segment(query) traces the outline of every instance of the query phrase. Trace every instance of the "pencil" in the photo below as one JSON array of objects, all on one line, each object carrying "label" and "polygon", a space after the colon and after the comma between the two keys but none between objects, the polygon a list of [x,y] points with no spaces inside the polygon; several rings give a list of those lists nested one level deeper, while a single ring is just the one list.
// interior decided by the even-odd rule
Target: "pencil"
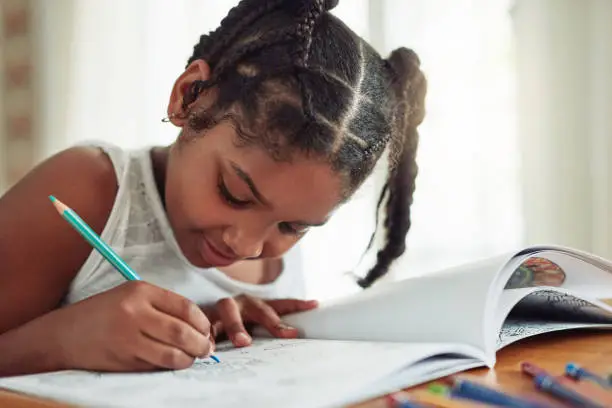
[{"label": "pencil", "polygon": [[140,276],[109,246],[98,236],[76,212],[60,201],[53,196],[48,196],[53,204],[62,217],[67,220],[72,227],[82,236],[110,263],[114,266],[116,270],[124,276],[129,281],[141,280]]},{"label": "pencil", "polygon": [[[101,239],[75,211],[51,195],[49,197],[56,209],[65,220],[88,242],[126,279],[130,281],[138,281],[142,280],[140,276],[108,245]],[[219,359],[212,354],[210,357],[218,363]]]},{"label": "pencil", "polygon": [[593,401],[577,392],[565,387],[553,378],[544,374],[538,374],[534,379],[534,383],[537,388],[540,389],[570,405],[586,408],[604,408],[604,406],[595,401]]},{"label": "pencil", "polygon": [[552,374],[530,362],[523,361],[520,366],[523,373],[533,378],[534,378],[541,374],[552,378],[560,384],[582,395],[588,395],[592,397],[600,403],[604,402],[611,406],[612,406],[612,393],[601,387],[596,383],[588,381],[578,381],[568,376],[561,376]]},{"label": "pencil", "polygon": [[577,380],[589,380],[599,385],[604,388],[610,388],[610,385],[608,381],[602,377],[581,367],[576,364],[572,363],[568,363],[566,366],[566,375]]}]

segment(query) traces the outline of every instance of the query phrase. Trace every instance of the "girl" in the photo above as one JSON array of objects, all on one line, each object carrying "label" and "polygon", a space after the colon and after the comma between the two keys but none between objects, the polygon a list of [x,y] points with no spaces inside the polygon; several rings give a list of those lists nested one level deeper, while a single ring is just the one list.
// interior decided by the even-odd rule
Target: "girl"
[{"label": "girl", "polygon": [[[416,173],[417,127],[424,117],[425,80],[414,52],[401,47],[385,59],[329,12],[338,1],[308,0],[243,0],[224,18],[217,30],[201,37],[169,97],[167,121],[181,129],[175,144],[129,152],[101,143],[70,148],[43,162],[0,199],[0,376],[66,369],[121,371],[188,368],[195,358],[211,354],[216,334],[225,333],[235,346],[246,346],[251,342],[244,323],[259,323],[277,337],[296,337],[296,330],[282,325],[279,315],[314,308],[317,302],[301,300],[300,273],[285,255],[310,228],[323,225],[337,207],[350,198],[386,151],[392,166],[378,206],[386,206],[386,243],[377,255],[377,263],[358,284],[368,288],[404,250]],[[57,213],[46,197],[52,194],[78,212],[142,277],[144,282],[126,282]]]}]

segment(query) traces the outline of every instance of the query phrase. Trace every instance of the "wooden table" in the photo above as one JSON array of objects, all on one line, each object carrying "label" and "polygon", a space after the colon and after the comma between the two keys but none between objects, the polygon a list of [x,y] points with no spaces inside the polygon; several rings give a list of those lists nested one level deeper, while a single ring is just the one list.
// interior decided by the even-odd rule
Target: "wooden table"
[{"label": "wooden table", "polygon": [[[518,395],[563,407],[567,406],[537,391],[529,377],[520,371],[520,363],[525,360],[533,363],[554,375],[561,375],[565,369],[565,365],[569,362],[573,362],[601,375],[605,376],[612,371],[612,332],[566,331],[542,335],[513,344],[498,352],[498,359],[494,370],[483,368],[473,369],[460,374],[461,377],[480,382],[488,386],[514,395]],[[354,408],[388,408],[389,404],[383,397],[354,406]],[[440,404],[430,405],[434,407],[449,408],[470,406],[483,408],[482,404],[468,404],[449,401]],[[407,395],[413,394],[417,397],[423,394],[428,384],[406,390]],[[604,402],[606,406],[612,407],[612,391],[608,401]],[[585,384],[594,388],[592,384]]]},{"label": "wooden table", "polygon": [[[528,360],[549,371],[553,374],[561,374],[566,363],[571,361],[601,374],[612,372],[612,332],[566,331],[538,336],[509,346],[498,353],[498,361],[494,370],[480,369],[470,370],[460,375],[485,383],[490,386],[517,395],[530,396],[550,402],[554,401],[536,392],[528,377],[522,374],[519,369],[519,363],[524,360]],[[32,398],[5,391],[0,390],[0,408],[66,408],[67,405]],[[390,407],[383,397],[354,406],[354,408],[377,408]],[[466,406],[479,407],[484,405],[472,405],[460,404],[449,400],[441,405],[430,405],[434,407],[462,407]],[[407,390],[408,394],[423,392],[425,385]],[[606,406],[612,407],[612,397]]]}]

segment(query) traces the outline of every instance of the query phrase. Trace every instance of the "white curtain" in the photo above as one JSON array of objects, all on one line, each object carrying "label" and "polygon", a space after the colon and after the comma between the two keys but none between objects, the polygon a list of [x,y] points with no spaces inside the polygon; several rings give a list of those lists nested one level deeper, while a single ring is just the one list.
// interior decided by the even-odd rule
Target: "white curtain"
[{"label": "white curtain", "polygon": [[523,166],[522,179],[527,243],[553,242],[593,252],[612,259],[612,219],[610,212],[612,201],[612,168],[610,161],[612,150],[612,26],[612,2],[608,0],[516,0],[512,12],[517,45],[519,127]]},{"label": "white curtain", "polygon": [[[521,243],[522,223],[518,178],[519,162],[515,124],[514,64],[508,0],[343,0],[334,12],[385,55],[398,46],[412,47],[421,56],[423,68],[429,79],[428,114],[422,127],[419,157],[420,171],[412,214],[413,224],[408,241],[408,251],[391,275],[390,279],[422,273],[514,248]],[[168,95],[200,35],[214,29],[235,1],[192,0],[54,0],[37,2],[41,42],[43,100],[42,109],[44,147],[41,158],[84,139],[102,139],[128,147],[172,142],[177,130],[159,121],[165,114]],[[381,170],[359,191],[353,201],[341,209],[330,225],[307,236],[302,242],[310,296],[328,298],[358,290],[345,273],[355,267],[373,229],[375,195],[382,184],[385,172]],[[374,261],[371,256],[363,262],[359,271],[363,271]]]}]

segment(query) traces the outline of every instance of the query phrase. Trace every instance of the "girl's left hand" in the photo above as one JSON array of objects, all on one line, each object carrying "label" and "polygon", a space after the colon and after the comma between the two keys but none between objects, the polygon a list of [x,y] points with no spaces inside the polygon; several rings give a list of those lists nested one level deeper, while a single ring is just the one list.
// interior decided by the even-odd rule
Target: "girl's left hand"
[{"label": "girl's left hand", "polygon": [[231,342],[237,347],[243,347],[251,344],[251,339],[244,324],[257,324],[263,326],[273,337],[288,338],[295,338],[298,334],[298,330],[282,323],[280,316],[296,312],[309,310],[317,307],[318,303],[314,300],[307,301],[295,299],[284,299],[266,300],[246,295],[240,295],[235,297],[221,299],[215,305],[202,308],[212,325],[213,339],[222,334],[226,334]]}]

